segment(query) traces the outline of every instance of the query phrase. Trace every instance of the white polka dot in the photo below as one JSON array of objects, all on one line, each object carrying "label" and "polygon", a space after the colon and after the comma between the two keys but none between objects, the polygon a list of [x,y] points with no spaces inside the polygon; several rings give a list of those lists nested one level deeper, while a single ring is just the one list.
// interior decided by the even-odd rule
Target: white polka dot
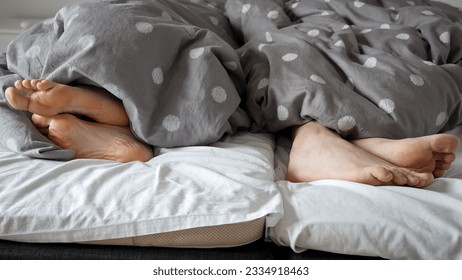
[{"label": "white polka dot", "polygon": [[277,19],[279,16],[279,12],[274,10],[272,11],[270,11],[267,15],[268,18],[273,19]]},{"label": "white polka dot", "polygon": [[327,11],[323,11],[321,14],[321,16],[326,16],[331,15],[331,12]]},{"label": "white polka dot", "polygon": [[363,65],[368,68],[375,68],[377,64],[377,59],[374,57],[371,57],[367,58]]},{"label": "white polka dot", "polygon": [[397,35],[396,34],[396,38],[402,40],[408,40],[410,37],[410,35],[406,33],[401,33]]},{"label": "white polka dot", "polygon": [[164,79],[163,72],[161,68],[159,66],[152,71],[152,77],[155,84],[159,85],[163,83]]},{"label": "white polka dot", "polygon": [[447,114],[444,112],[440,112],[438,115],[436,120],[435,125],[439,127],[439,126],[443,125],[447,118]]},{"label": "white polka dot", "polygon": [[221,87],[215,87],[214,89],[213,87],[211,94],[215,102],[220,103],[224,103],[227,99],[227,95],[226,90]]},{"label": "white polka dot", "polygon": [[390,25],[386,23],[384,25],[383,23],[380,27],[380,29],[385,29],[383,30],[387,29],[390,29]]},{"label": "white polka dot", "polygon": [[436,64],[431,61],[425,61],[424,59],[423,63],[429,66],[436,66]]},{"label": "white polka dot", "polygon": [[366,29],[365,29],[359,32],[362,34],[366,34],[372,31],[372,29],[368,28]]},{"label": "white polka dot", "polygon": [[431,11],[425,10],[426,11],[422,11],[421,14],[429,16],[433,16],[435,14]]},{"label": "white polka dot", "polygon": [[170,20],[171,22],[172,18],[171,16],[168,12],[164,11],[163,11],[161,15],[161,18],[166,20]]},{"label": "white polka dot", "polygon": [[6,147],[12,151],[17,151],[18,148],[17,143],[15,140],[10,138],[10,139],[7,140],[5,144],[6,144]]},{"label": "white polka dot", "polygon": [[270,42],[274,41],[273,40],[272,36],[270,32],[265,32],[265,36],[267,41]]},{"label": "white polka dot", "polygon": [[296,8],[300,3],[301,2],[296,2],[291,5],[292,8]]},{"label": "white polka dot", "polygon": [[449,44],[450,42],[450,33],[446,31],[447,32],[443,32],[439,37],[439,39],[442,43]]},{"label": "white polka dot", "polygon": [[258,49],[259,51],[263,51],[261,50],[266,46],[268,45],[264,43],[260,43],[262,44],[259,44]]},{"label": "white polka dot", "polygon": [[174,115],[167,115],[164,119],[162,123],[162,125],[167,131],[172,132],[179,130],[181,123],[178,117]]},{"label": "white polka dot", "polygon": [[149,23],[145,22],[137,22],[135,26],[138,31],[145,34],[151,33],[153,29],[153,25]]},{"label": "white polka dot", "polygon": [[346,47],[344,41],[342,40],[338,40],[334,45],[338,47],[345,48]]},{"label": "white polka dot", "polygon": [[88,49],[92,47],[95,43],[95,37],[92,35],[86,35],[82,37],[81,37],[78,42],[79,46],[83,49]]},{"label": "white polka dot", "polygon": [[30,47],[25,54],[26,57],[30,59],[32,59],[38,57],[40,54],[41,50],[40,46],[36,45],[34,45]]},{"label": "white polka dot", "polygon": [[216,26],[220,25],[219,24],[219,20],[215,17],[211,16],[210,19],[211,23]]},{"label": "white polka dot", "polygon": [[287,61],[285,62],[290,62],[296,60],[298,57],[298,55],[294,53],[289,53],[285,54],[283,57],[282,55],[282,60]]},{"label": "white polka dot", "polygon": [[330,3],[332,1],[330,0],[325,0],[326,3]]},{"label": "white polka dot", "polygon": [[415,74],[411,74],[410,77],[411,82],[417,86],[423,86],[424,84],[424,79],[420,76]]},{"label": "white polka dot", "polygon": [[238,69],[238,64],[234,61],[230,61],[228,62],[224,62],[224,66],[228,69],[234,71]]},{"label": "white polka dot", "polygon": [[415,5],[415,2],[413,1],[406,1],[407,4],[413,6]]},{"label": "white polka dot", "polygon": [[269,84],[269,79],[267,78],[262,78],[259,82],[257,86],[257,87],[259,90],[268,86]]},{"label": "white polka dot", "polygon": [[347,115],[339,119],[337,125],[340,130],[346,132],[350,130],[356,126],[356,122],[355,118],[352,117]]},{"label": "white polka dot", "polygon": [[309,31],[308,30],[307,35],[311,37],[315,37],[319,35],[320,34],[320,30],[316,29],[314,29]]},{"label": "white polka dot", "polygon": [[315,74],[314,74],[310,76],[310,79],[315,82],[319,84],[326,84],[325,80],[319,76]]},{"label": "white polka dot", "polygon": [[364,2],[357,0],[354,1],[354,6],[358,8],[360,8],[364,6],[365,4]]},{"label": "white polka dot", "polygon": [[192,59],[196,59],[202,56],[205,52],[205,48],[201,47],[197,48],[195,48],[191,50],[190,49],[189,55]]},{"label": "white polka dot", "polygon": [[379,103],[379,108],[380,108],[385,111],[385,112],[389,114],[394,112],[395,108],[395,102],[390,99],[381,99]]},{"label": "white polka dot", "polygon": [[289,115],[289,111],[288,110],[285,106],[279,105],[277,109],[277,116],[280,121],[284,121],[288,119]]},{"label": "white polka dot", "polygon": [[250,10],[251,6],[251,4],[245,4],[242,6],[241,13],[245,14],[246,13]]}]

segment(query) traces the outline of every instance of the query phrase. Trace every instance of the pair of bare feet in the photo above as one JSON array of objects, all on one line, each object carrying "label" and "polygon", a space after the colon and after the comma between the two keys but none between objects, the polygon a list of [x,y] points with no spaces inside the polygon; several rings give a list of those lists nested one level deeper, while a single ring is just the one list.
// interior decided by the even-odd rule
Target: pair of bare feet
[{"label": "pair of bare feet", "polygon": [[[56,83],[49,80],[33,79],[35,80],[17,80],[14,87],[8,88],[5,92],[6,97],[11,106],[17,109],[32,112],[32,121],[39,131],[60,147],[76,151],[76,158],[88,158],[113,160],[121,162],[142,161],[147,161],[153,157],[152,147],[140,141],[134,136],[129,127],[129,119],[121,101],[114,97],[106,91],[97,87],[83,86],[75,87]],[[88,121],[80,119],[75,115],[83,115],[95,121]]]},{"label": "pair of bare feet", "polygon": [[[339,179],[374,185],[407,185],[415,187],[424,187],[429,185],[435,177],[441,177],[455,159],[455,152],[460,140],[453,135],[441,134],[398,140],[391,140],[380,138],[361,139],[349,142],[343,139],[337,134],[314,121],[293,129],[294,135],[287,174],[287,179],[294,182],[308,182],[323,179]],[[45,80],[19,80],[5,92],[8,102],[15,108],[33,113],[32,121],[38,129],[52,141],[63,148],[75,150],[77,158],[89,158],[106,159],[124,162],[139,160],[146,161],[153,157],[151,147],[138,140],[130,130],[128,117],[122,103],[104,90],[93,87],[74,87]],[[74,114],[87,116],[96,122],[91,122],[79,119]]]}]

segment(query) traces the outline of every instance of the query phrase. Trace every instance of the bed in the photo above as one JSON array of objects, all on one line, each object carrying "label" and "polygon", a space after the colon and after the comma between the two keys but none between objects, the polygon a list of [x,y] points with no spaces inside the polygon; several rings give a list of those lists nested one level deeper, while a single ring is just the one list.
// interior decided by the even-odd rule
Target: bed
[{"label": "bed", "polygon": [[[361,122],[365,115],[368,123],[386,123],[384,134],[392,138],[397,133],[436,133],[445,129],[458,137],[462,137],[460,90],[462,47],[459,11],[443,4],[424,1],[389,1],[385,10],[394,24],[407,13],[417,12],[426,17],[444,15],[442,26],[449,26],[451,34],[438,31],[436,44],[450,44],[445,55],[434,53],[435,61],[419,68],[410,61],[412,71],[422,68],[422,76],[405,76],[409,90],[417,86],[421,92],[426,81],[429,88],[445,83],[437,100],[430,98],[418,106],[422,115],[399,114],[400,103],[391,102],[396,96],[377,100],[376,107],[369,105],[376,97],[366,96],[365,100],[341,100],[365,105],[353,106],[357,113],[337,110],[331,120],[322,120],[323,115],[305,115],[311,108],[294,108],[304,113],[294,117],[289,102],[261,94],[261,90],[276,91],[282,82],[275,82],[274,72],[291,72],[274,62],[272,43],[287,42],[287,35],[271,28],[283,29],[285,14],[316,10],[315,14],[304,14],[301,18],[313,16],[333,28],[325,18],[339,9],[333,1],[268,1],[262,6],[256,0],[252,1],[155,1],[95,1],[66,7],[54,18],[38,24],[20,36],[0,59],[1,85],[3,90],[18,78],[45,77],[65,83],[76,82],[104,87],[123,101],[132,122],[132,130],[145,142],[162,143],[153,150],[156,156],[147,162],[116,163],[112,161],[92,159],[73,159],[74,151],[61,149],[38,132],[30,122],[30,115],[10,108],[0,95],[1,132],[0,159],[0,258],[15,259],[147,259],[339,259],[372,258],[397,259],[461,259],[462,205],[462,147],[457,148],[457,159],[443,177],[437,179],[426,189],[391,186],[378,187],[338,180],[322,180],[309,183],[293,183],[284,181],[291,141],[281,124],[296,125],[311,118],[324,122],[345,137],[373,136],[379,133]],[[96,5],[120,5],[131,3],[156,5],[151,8],[160,14],[153,19],[158,25],[137,21],[135,27],[138,33],[130,39],[132,43],[161,26],[169,30],[168,37],[181,46],[187,46],[181,54],[161,49],[154,41],[149,47],[167,53],[163,58],[180,57],[169,65],[149,62],[149,75],[130,75],[132,63],[144,70],[143,58],[131,53],[127,59],[124,47],[111,48],[111,55],[120,58],[111,70],[100,66],[113,59],[107,53],[95,51],[109,48],[85,33],[74,47],[65,42],[76,38],[62,35],[64,30],[79,29],[79,9],[89,9]],[[171,29],[180,14],[187,23],[187,7],[195,7],[208,21],[199,23],[216,32],[208,32],[181,22],[181,31]],[[333,74],[332,83],[343,82],[347,90],[367,91],[369,85],[360,78]],[[261,7],[267,21],[255,28],[240,29],[252,8]],[[322,86],[331,82],[326,75],[333,69],[329,66],[321,72],[307,76],[318,95],[323,92]],[[358,63],[366,74],[382,60],[377,52],[373,61],[369,48]],[[148,101],[142,86],[139,94],[128,94],[133,84],[146,85],[148,80],[156,88]],[[204,71],[182,71],[178,69],[202,65],[204,60],[219,79],[202,75]],[[181,115],[186,111],[202,112],[208,101],[216,108],[198,120]],[[167,106],[157,106],[161,116],[148,125],[143,119],[153,118],[146,106],[154,106],[160,98]],[[181,110],[175,107],[178,102],[161,93],[166,89],[178,92],[183,104]],[[377,4],[373,1],[351,1],[351,9],[370,8]],[[303,29],[309,43],[324,30]],[[329,48],[336,52],[350,42],[345,39],[342,44],[336,39]],[[407,118],[405,124],[388,121],[396,109],[397,118]],[[283,55],[282,60],[289,63],[299,56],[293,52]],[[175,133],[184,130],[201,132],[190,137]],[[256,65],[271,65],[269,72],[255,70]],[[400,42],[408,40],[413,35],[398,32]],[[230,18],[234,28],[221,26],[226,17]],[[103,38],[114,39],[114,35],[104,28]],[[391,24],[378,26],[377,30],[393,30]],[[435,86],[422,78],[433,76]],[[66,53],[62,46],[79,49]],[[427,129],[425,117],[435,125]],[[193,99],[188,94],[192,88],[197,95]],[[332,54],[318,59],[334,60]],[[301,44],[296,35],[292,45]],[[195,40],[185,41],[184,36],[192,36]],[[361,27],[361,36],[370,32]],[[296,80],[287,86],[299,87]],[[325,112],[339,108],[326,106]],[[243,107],[239,100],[246,98],[247,102]],[[210,48],[199,47],[205,41]],[[263,26],[271,31],[260,33]],[[99,60],[87,59],[97,54]],[[247,40],[243,48],[234,49]],[[199,85],[190,82],[198,79]]]}]

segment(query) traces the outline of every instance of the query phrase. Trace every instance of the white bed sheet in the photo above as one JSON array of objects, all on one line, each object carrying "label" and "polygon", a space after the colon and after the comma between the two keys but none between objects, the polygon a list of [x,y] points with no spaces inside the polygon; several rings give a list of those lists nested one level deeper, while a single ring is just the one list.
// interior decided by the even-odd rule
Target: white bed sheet
[{"label": "white bed sheet", "polygon": [[274,225],[282,215],[282,199],[274,183],[273,154],[274,143],[273,138],[265,134],[240,133],[208,147],[190,147],[159,150],[157,156],[146,164],[139,162],[124,164],[101,160],[77,160],[63,162],[32,159],[12,153],[4,148],[0,148],[0,239],[29,242],[76,242],[130,237],[199,227],[239,223],[267,217],[267,225]]},{"label": "white bed sheet", "polygon": [[[289,247],[298,252],[313,249],[337,253],[356,255],[377,256],[389,259],[462,259],[462,146],[457,150],[457,160],[443,178],[436,179],[427,189],[390,186],[377,187],[337,180],[323,180],[310,183],[293,184],[282,180],[288,156],[290,142],[283,138],[278,141],[276,152],[276,178],[278,187],[284,199],[284,217],[276,226],[268,229],[268,236],[278,244]],[[450,132],[462,138],[462,126]]]}]

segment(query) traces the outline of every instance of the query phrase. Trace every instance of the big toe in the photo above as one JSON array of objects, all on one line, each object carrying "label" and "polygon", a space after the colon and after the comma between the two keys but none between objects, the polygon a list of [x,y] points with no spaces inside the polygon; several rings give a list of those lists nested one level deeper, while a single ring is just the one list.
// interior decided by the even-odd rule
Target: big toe
[{"label": "big toe", "polygon": [[439,134],[441,135],[436,135],[431,144],[433,151],[439,153],[452,153],[456,150],[458,146],[460,141],[458,137],[450,134]]},{"label": "big toe", "polygon": [[22,95],[16,88],[10,87],[6,89],[5,94],[7,100],[10,105],[16,109],[21,110],[28,110],[30,100],[31,99],[27,97]]}]

